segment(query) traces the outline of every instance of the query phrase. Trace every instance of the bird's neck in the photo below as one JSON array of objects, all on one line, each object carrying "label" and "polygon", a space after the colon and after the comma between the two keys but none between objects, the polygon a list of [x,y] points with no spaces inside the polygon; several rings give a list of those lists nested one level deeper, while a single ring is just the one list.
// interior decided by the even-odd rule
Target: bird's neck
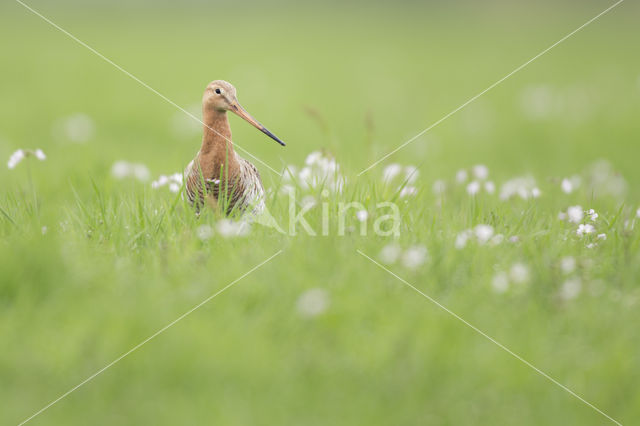
[{"label": "bird's neck", "polygon": [[204,122],[203,131],[203,140],[199,155],[200,167],[205,178],[220,178],[220,171],[225,169],[224,175],[232,176],[238,166],[238,161],[233,147],[231,131],[226,111],[206,110],[203,113]]}]

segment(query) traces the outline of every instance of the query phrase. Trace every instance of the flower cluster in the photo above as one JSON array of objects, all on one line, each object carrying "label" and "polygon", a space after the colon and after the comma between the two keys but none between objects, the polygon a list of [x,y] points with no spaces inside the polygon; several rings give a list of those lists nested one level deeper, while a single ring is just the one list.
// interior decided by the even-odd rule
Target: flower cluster
[{"label": "flower cluster", "polygon": [[363,209],[356,212],[356,217],[359,222],[366,222],[367,218],[368,220],[369,215],[368,211]]},{"label": "flower cluster", "polygon": [[111,169],[111,175],[117,179],[123,179],[132,177],[140,181],[145,182],[149,180],[150,176],[150,172],[148,168],[143,164],[137,163],[130,163],[126,161],[121,160],[114,163]]},{"label": "flower cluster", "polygon": [[235,221],[228,219],[222,219],[215,223],[215,228],[209,225],[201,225],[196,230],[196,235],[200,240],[205,241],[213,238],[216,233],[225,238],[244,237],[250,234],[251,228],[250,223],[245,221]]},{"label": "flower cluster", "polygon": [[[492,194],[496,193],[497,187],[493,180],[489,180],[489,171],[488,167],[482,164],[477,164],[468,169],[459,169],[455,175],[455,182],[459,185],[464,185],[466,192],[471,196],[475,196],[483,191],[488,194]],[[500,186],[499,196],[501,200],[505,201],[515,197],[523,199],[539,198],[542,194],[536,183],[535,179],[529,176],[523,176],[514,178],[507,181]],[[444,180],[439,179],[435,181],[432,187],[433,192],[437,195],[442,195],[445,191],[447,186]]]},{"label": "flower cluster", "polygon": [[558,296],[561,300],[566,301],[571,300],[577,297],[581,291],[582,285],[580,278],[573,275],[576,270],[577,263],[574,257],[570,256],[561,258],[559,264],[562,274],[567,277],[561,286],[558,292]]},{"label": "flower cluster", "polygon": [[502,184],[500,191],[500,199],[507,200],[517,196],[524,200],[535,198],[539,198],[541,194],[540,190],[537,186],[534,178],[530,176],[525,176],[523,177],[516,177]]},{"label": "flower cluster", "polygon": [[458,170],[456,174],[456,182],[460,184],[465,184],[471,175],[472,179],[466,186],[466,190],[469,195],[474,196],[484,189],[487,193],[491,194],[495,193],[496,188],[494,182],[488,179],[489,175],[489,170],[485,165],[479,164],[471,167],[470,172],[465,169]]},{"label": "flower cluster", "polygon": [[296,303],[296,309],[301,316],[308,318],[315,317],[324,313],[328,308],[330,304],[329,294],[326,290],[319,288],[313,288],[302,293],[299,297]]},{"label": "flower cluster", "polygon": [[295,165],[288,165],[282,173],[284,184],[282,188],[283,192],[288,192],[293,188],[291,184],[294,181],[299,184],[302,189],[309,189],[326,188],[334,192],[341,192],[346,184],[346,178],[341,175],[339,166],[335,159],[319,151],[315,151],[306,156],[305,165],[300,171]]},{"label": "flower cluster", "polygon": [[41,161],[43,161],[46,159],[46,155],[44,153],[41,149],[32,150],[24,149],[19,149],[12,154],[9,159],[7,164],[9,169],[13,169],[24,159],[31,156],[36,158]]},{"label": "flower cluster", "polygon": [[150,186],[154,189],[157,189],[164,186],[168,186],[168,188],[171,192],[175,193],[179,192],[183,184],[183,177],[182,173],[176,173],[169,175],[160,175],[157,180],[153,181]]},{"label": "flower cluster", "polygon": [[504,235],[500,234],[494,234],[494,229],[490,225],[480,224],[471,229],[467,229],[461,232],[456,236],[455,247],[460,250],[466,247],[469,241],[474,240],[480,245],[488,244],[494,246],[500,244],[504,239]]},{"label": "flower cluster", "polygon": [[[600,215],[593,209],[585,210],[580,206],[576,205],[568,208],[566,212],[561,212],[557,215],[560,220],[564,220],[577,225],[575,233],[578,237],[586,237],[593,234],[596,234],[596,224]],[[607,236],[606,233],[598,233],[596,236],[596,240],[606,240]],[[590,238],[587,245],[588,248],[592,248],[596,246],[596,243]]]},{"label": "flower cluster", "polygon": [[581,183],[581,179],[579,176],[575,175],[569,178],[563,178],[561,182],[561,188],[564,193],[569,194],[571,193],[579,187],[580,187]]},{"label": "flower cluster", "polygon": [[419,170],[414,165],[403,166],[396,163],[392,163],[383,169],[382,176],[382,181],[387,185],[395,187],[400,190],[399,195],[402,198],[417,195],[417,189],[414,185],[419,176]]},{"label": "flower cluster", "polygon": [[530,282],[530,272],[529,268],[526,264],[519,262],[513,264],[508,271],[501,271],[495,274],[491,282],[493,290],[498,293],[503,293],[507,291],[511,284],[521,285]]},{"label": "flower cluster", "polygon": [[389,265],[393,264],[399,261],[404,266],[409,269],[416,269],[426,262],[428,259],[428,250],[422,245],[417,245],[411,246],[404,250],[397,244],[393,243],[385,246],[381,251],[378,256],[381,261],[382,262]]}]

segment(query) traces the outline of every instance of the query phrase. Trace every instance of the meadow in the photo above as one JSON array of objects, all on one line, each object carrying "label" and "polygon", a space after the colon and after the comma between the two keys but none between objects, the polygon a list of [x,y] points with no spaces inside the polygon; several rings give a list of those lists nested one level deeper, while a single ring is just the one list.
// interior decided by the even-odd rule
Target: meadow
[{"label": "meadow", "polygon": [[[640,59],[636,52],[638,5],[625,1],[365,173],[367,167],[613,4],[605,1],[555,2],[357,3],[187,4],[34,2],[28,4],[179,106],[198,116],[203,89],[214,78],[232,81],[245,108],[288,144],[283,149],[237,117],[230,118],[235,142],[255,156],[267,193],[266,206],[283,231],[254,222],[241,228],[209,208],[198,215],[182,200],[178,174],[201,146],[201,124],[14,1],[1,5],[0,160],[0,424],[19,424],[103,368],[108,368],[30,420],[27,424],[294,424],[447,425],[632,424],[640,415],[638,322],[640,318],[640,121]],[[375,205],[386,202],[395,204],[400,218],[395,236],[374,231],[374,222],[386,214]],[[296,191],[295,204],[317,236],[299,226],[290,233],[290,191]],[[42,150],[45,159],[12,157],[18,149]],[[361,203],[344,214],[344,232],[339,232],[341,203]]]}]

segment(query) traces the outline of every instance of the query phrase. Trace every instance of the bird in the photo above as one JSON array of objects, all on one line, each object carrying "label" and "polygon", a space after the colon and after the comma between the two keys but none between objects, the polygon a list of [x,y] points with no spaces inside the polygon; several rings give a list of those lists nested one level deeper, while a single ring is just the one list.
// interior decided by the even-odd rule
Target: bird
[{"label": "bird", "polygon": [[264,189],[258,169],[251,163],[235,153],[227,112],[231,111],[252,125],[282,146],[286,144],[249,114],[238,102],[235,86],[223,80],[215,80],[208,84],[204,92],[202,100],[203,133],[202,144],[194,159],[188,164],[184,171],[185,191],[188,201],[199,212],[201,207],[207,203],[229,215],[246,213],[259,214],[264,211]]}]

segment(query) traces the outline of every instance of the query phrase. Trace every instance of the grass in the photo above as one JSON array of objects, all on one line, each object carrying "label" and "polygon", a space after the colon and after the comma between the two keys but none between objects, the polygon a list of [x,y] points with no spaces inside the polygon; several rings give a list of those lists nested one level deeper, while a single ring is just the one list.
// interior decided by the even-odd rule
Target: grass
[{"label": "grass", "polygon": [[[397,262],[388,268],[625,425],[639,416],[637,333],[640,265],[636,210],[640,205],[637,116],[640,106],[637,59],[621,41],[635,36],[634,6],[626,2],[363,176],[358,172],[607,7],[598,1],[565,11],[552,3],[511,6],[500,3],[450,8],[408,5],[391,10],[384,6],[257,6],[242,11],[192,5],[178,11],[160,7],[149,14],[134,6],[73,8],[33,2],[33,6],[180,105],[194,109],[207,82],[220,77],[235,83],[243,106],[289,145],[282,149],[242,121],[231,118],[235,141],[273,167],[301,166],[309,152],[323,148],[335,157],[348,181],[343,192],[303,191],[329,206],[329,236],[289,235],[255,224],[247,237],[199,239],[198,229],[222,220],[209,209],[196,217],[179,195],[134,179],[114,180],[109,169],[118,159],[146,164],[154,177],[181,170],[199,149],[199,136],[174,108],[17,5],[3,5],[0,117],[0,159],[20,148],[42,148],[49,157],[43,163],[29,158],[12,170],[0,170],[0,337],[1,424],[17,424],[273,254],[282,253],[37,417],[33,424],[402,424],[606,424],[608,420],[418,294],[361,255],[357,249],[379,261],[381,250],[390,244],[427,247],[428,261],[414,269]],[[498,188],[513,177],[532,175],[543,195],[538,199],[504,199],[484,191],[472,198],[455,179],[456,170],[486,163]],[[416,196],[399,197],[397,186],[382,183],[381,170],[392,161],[420,167]],[[79,145],[53,131],[63,118],[80,111],[92,118],[96,130],[88,142]],[[576,225],[558,219],[558,213],[576,205],[599,212],[596,228],[607,240],[576,236]],[[289,217],[282,179],[257,163],[270,194],[266,205],[283,228]],[[384,213],[374,207],[385,200],[398,203],[401,219],[399,238],[376,236],[371,222]],[[346,217],[346,235],[338,237],[338,204],[358,200],[369,211],[368,236],[360,236],[356,216]],[[483,223],[506,237],[498,246],[470,242],[462,250],[454,247],[458,234]],[[302,294],[317,287],[325,291],[330,303],[322,314],[307,318],[296,309]],[[500,294],[493,289],[495,277],[519,262],[529,268],[529,280]],[[616,196],[594,181],[593,164],[603,158],[610,164],[609,182],[623,177],[627,189]],[[580,176],[582,185],[569,195],[559,189],[562,178]],[[321,235],[322,204],[305,215],[310,225]],[[580,293],[567,299],[565,282],[580,282]],[[576,270],[566,273],[560,267],[567,256],[576,260]],[[439,178],[448,188],[440,197],[430,189]]]}]

